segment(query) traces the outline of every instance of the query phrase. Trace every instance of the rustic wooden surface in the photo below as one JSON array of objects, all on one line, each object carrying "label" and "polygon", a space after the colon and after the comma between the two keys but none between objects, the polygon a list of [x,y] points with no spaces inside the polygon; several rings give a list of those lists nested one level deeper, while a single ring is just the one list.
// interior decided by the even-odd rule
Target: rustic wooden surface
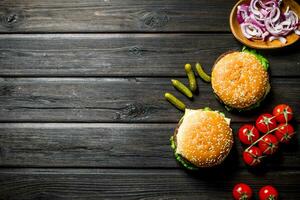
[{"label": "rustic wooden surface", "polygon": [[[169,77],[143,78],[138,77],[116,78],[33,78],[0,78],[1,110],[0,120],[9,122],[14,121],[39,122],[37,121],[54,122],[162,122],[177,122],[182,113],[177,110],[173,107],[163,98],[164,92],[171,91],[179,97],[191,107],[196,108],[208,106],[219,110],[226,111],[223,107],[216,99],[209,84],[198,81],[199,89],[199,95],[195,97],[194,101],[190,101],[178,92],[174,91]],[[260,110],[266,111],[270,111],[273,106],[281,102],[288,102],[294,109],[296,113],[300,111],[299,103],[300,83],[300,78],[294,78],[274,77],[272,80],[272,89],[268,101]],[[257,116],[257,112],[250,112],[246,114],[226,113],[234,122],[238,122],[254,120]],[[295,115],[295,119],[300,122],[300,116]],[[179,80],[186,82],[187,78],[179,78]]]},{"label": "rustic wooden surface", "polygon": [[234,184],[242,179],[253,185],[253,189],[256,191],[266,183],[271,183],[279,185],[284,199],[298,199],[296,195],[299,193],[299,171],[272,172],[262,175],[254,175],[246,171],[240,171],[234,172],[234,175],[213,173],[209,177],[200,173],[196,174],[180,170],[166,169],[168,170],[156,169],[149,170],[139,169],[49,169],[3,169],[0,173],[0,182],[1,186],[4,191],[1,195],[1,199],[16,199],[20,200],[43,199],[88,199],[92,200],[105,199],[206,199],[230,199],[230,192]]},{"label": "rustic wooden surface", "polygon": [[[0,128],[1,135],[0,142],[0,154],[1,156],[0,165],[4,166],[19,167],[25,166],[30,167],[94,167],[117,168],[178,168],[177,164],[174,160],[170,146],[169,138],[176,124],[172,123],[157,124],[141,123],[137,124],[119,123],[69,123],[65,124],[55,123],[1,123]],[[268,168],[284,169],[295,168],[299,167],[300,157],[294,155],[299,153],[296,140],[300,139],[299,134],[297,137],[290,146],[284,146],[281,151],[277,156],[265,163]],[[223,168],[245,169],[243,162],[239,159],[243,148],[236,138],[236,144],[230,155],[222,167]],[[242,123],[233,123],[232,127],[235,133]]]},{"label": "rustic wooden surface", "polygon": [[[195,63],[200,61],[206,71],[211,71],[211,67],[216,59],[223,53],[230,50],[240,50],[241,45],[236,41],[232,35],[227,33],[181,34],[176,33],[168,34],[140,34],[16,34],[4,34],[0,35],[0,48],[1,68],[0,75],[5,76],[97,76],[127,76],[152,76],[156,77],[161,76],[184,76],[185,73],[182,67],[187,62]],[[296,45],[280,51],[263,51],[272,64],[272,76],[300,76],[300,65],[299,56],[300,46]]]},{"label": "rustic wooden surface", "polygon": [[169,144],[169,139],[182,113],[171,106],[163,99],[164,92],[171,91],[185,101],[189,107],[195,108],[207,106],[223,111],[232,119],[232,126],[235,133],[242,123],[251,122],[262,112],[269,112],[278,103],[288,103],[294,108],[295,118],[292,122],[299,131],[300,115],[300,43],[284,49],[261,52],[271,61],[271,77],[272,91],[261,108],[244,114],[226,112],[213,96],[210,85],[198,80],[199,95],[191,102],[173,89],[169,80],[174,77],[186,83],[185,73],[182,67],[187,62],[193,63],[200,61],[206,70],[210,71],[215,59],[224,52],[231,50],[239,50],[242,46],[233,37],[229,31],[228,19],[231,8],[236,1],[212,0],[165,1],[105,0],[68,1],[52,0],[1,0],[0,5],[0,200],[14,200],[107,199],[231,199],[231,188],[238,182],[249,183],[257,192],[260,187],[267,184],[273,184],[279,189],[282,199],[300,199],[300,162],[299,133],[289,146],[283,146],[278,154],[269,160],[260,168],[255,170],[247,168],[241,159],[242,146],[237,139],[230,155],[220,167],[195,173],[185,171],[175,162]]},{"label": "rustic wooden surface", "polygon": [[199,31],[203,32],[212,31],[228,31],[230,26],[223,26],[227,23],[230,9],[234,2],[228,3],[222,0],[205,1],[191,0],[186,1],[176,0],[168,0],[164,1],[156,0],[101,0],[88,0],[84,1],[70,0],[66,2],[59,0],[1,0],[1,15],[3,16],[1,32],[154,32],[158,31],[163,32],[181,31],[179,32],[194,31]]}]

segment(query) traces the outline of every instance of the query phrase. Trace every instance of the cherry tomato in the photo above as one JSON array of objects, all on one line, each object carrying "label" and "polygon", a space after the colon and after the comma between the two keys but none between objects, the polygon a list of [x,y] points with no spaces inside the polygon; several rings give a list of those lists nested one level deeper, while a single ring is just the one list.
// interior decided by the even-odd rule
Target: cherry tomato
[{"label": "cherry tomato", "polygon": [[289,106],[285,104],[279,104],[281,105],[277,105],[273,110],[273,114],[278,122],[282,123],[286,123],[291,120],[293,116],[293,112],[290,106]]},{"label": "cherry tomato", "polygon": [[259,199],[262,200],[278,200],[278,193],[277,189],[272,186],[268,185],[263,187],[262,187],[259,192]]},{"label": "cherry tomato", "polygon": [[249,150],[243,152],[243,159],[246,164],[251,166],[255,166],[259,164],[261,162],[262,154],[261,150],[257,147],[256,146],[252,146],[252,147],[248,149]]},{"label": "cherry tomato", "polygon": [[274,129],[275,127],[276,129],[276,121],[274,117],[270,114],[264,114],[260,115],[256,121],[256,125],[257,129],[263,133],[267,133],[269,131]]},{"label": "cherry tomato", "polygon": [[274,135],[270,134],[269,134],[265,136],[258,142],[259,149],[265,154],[271,155],[277,151],[278,147],[278,140]]},{"label": "cherry tomato", "polygon": [[249,185],[242,183],[240,183],[235,185],[232,192],[233,192],[233,196],[235,200],[249,200],[251,199],[253,194],[252,190]]},{"label": "cherry tomato", "polygon": [[238,134],[240,141],[244,144],[249,145],[256,141],[259,137],[259,133],[255,126],[248,124],[244,124],[246,125],[241,126],[238,132]]},{"label": "cherry tomato", "polygon": [[295,134],[293,126],[289,124],[287,124],[283,123],[285,124],[280,124],[279,123],[278,128],[275,132],[275,135],[280,142],[285,143],[289,143],[289,142],[294,134]]}]

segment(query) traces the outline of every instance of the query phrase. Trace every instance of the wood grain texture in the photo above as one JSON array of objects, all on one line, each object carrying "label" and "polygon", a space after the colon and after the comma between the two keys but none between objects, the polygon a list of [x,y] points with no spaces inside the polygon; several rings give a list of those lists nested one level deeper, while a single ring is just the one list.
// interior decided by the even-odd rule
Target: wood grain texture
[{"label": "wood grain texture", "polygon": [[[291,105],[295,113],[300,113],[300,98],[298,94],[300,93],[300,78],[272,78],[272,88],[267,100],[258,110],[246,113],[227,113],[224,108],[216,99],[209,84],[198,81],[199,88],[199,95],[195,97],[194,101],[189,100],[180,94],[173,88],[169,78],[0,78],[0,121],[53,122],[151,122],[177,122],[182,114],[166,101],[163,96],[165,92],[171,92],[181,99],[191,108],[201,108],[209,106],[213,109],[224,111],[226,115],[232,118],[232,122],[247,122],[256,118],[260,113],[272,111],[273,107],[280,103],[287,103]],[[299,121],[299,115],[295,114],[296,121]],[[180,80],[185,83],[187,82],[186,78]]]},{"label": "wood grain texture", "polygon": [[[29,123],[0,123],[0,167],[83,167],[128,168],[176,168],[180,167],[175,160],[170,145],[169,138],[173,134],[176,124],[98,124],[90,123],[86,124],[78,123],[59,124]],[[283,145],[276,156],[266,159],[262,168],[266,171],[273,169],[297,169],[300,161],[299,155],[300,151],[299,145],[300,135],[298,130],[296,136],[289,146]],[[229,170],[237,170],[241,168],[246,168],[242,160],[242,153],[244,148],[239,141],[236,134],[241,124],[234,123],[232,126],[236,142],[229,156],[220,168],[220,171]],[[295,126],[296,130],[299,126]]]},{"label": "wood grain texture", "polygon": [[176,162],[169,144],[169,139],[182,113],[165,101],[163,97],[164,92],[171,92],[186,102],[188,107],[195,108],[208,106],[221,111],[232,118],[234,134],[243,122],[250,122],[263,112],[270,112],[277,103],[288,103],[294,108],[295,118],[292,122],[298,132],[300,120],[300,43],[284,49],[262,52],[271,62],[272,91],[267,100],[259,110],[241,114],[226,112],[213,96],[210,85],[198,80],[199,95],[191,102],[173,89],[170,80],[173,76],[187,84],[183,64],[201,62],[206,71],[210,72],[213,63],[219,55],[229,50],[240,50],[241,46],[229,32],[229,15],[235,1],[213,0],[208,1],[192,0],[138,0],[67,0],[0,0],[0,200],[48,200],[149,199],[231,199],[231,188],[238,182],[249,183],[256,193],[262,185],[271,184],[278,188],[282,199],[300,199],[299,142],[299,133],[289,146],[281,146],[280,151],[275,157],[269,158],[261,168],[255,170],[246,168],[241,159],[242,146],[238,141],[224,164],[214,169],[204,170],[194,173],[184,171]]},{"label": "wood grain texture", "polygon": [[[183,68],[184,64],[188,62],[193,63],[200,62],[206,71],[210,72],[213,64],[218,57],[225,52],[231,50],[241,50],[241,45],[237,43],[231,34],[36,34],[32,35],[22,34],[14,35],[6,34],[0,36],[0,76],[107,76],[141,76],[145,77],[170,76],[186,76]],[[300,76],[300,45],[295,45],[289,48],[272,51],[261,51],[270,61],[271,66],[270,69],[272,76]]]},{"label": "wood grain texture", "polygon": [[299,171],[293,171],[271,172],[261,175],[257,175],[243,171],[235,171],[230,174],[222,172],[215,173],[211,172],[200,172],[197,174],[188,173],[182,170],[142,170],[114,169],[80,169],[76,170],[64,169],[2,169],[0,172],[0,182],[2,189],[0,192],[1,199],[20,200],[30,200],[47,199],[51,200],[70,199],[74,200],[85,199],[94,200],[103,199],[178,199],[200,199],[207,200],[214,199],[218,200],[231,199],[231,190],[234,185],[242,180],[250,185],[256,191],[264,185],[271,184],[277,187],[280,193],[280,199],[285,200],[296,199],[300,199],[299,186]]},{"label": "wood grain texture", "polygon": [[175,0],[162,1],[156,0],[142,0],[138,1],[132,0],[102,0],[104,1],[92,0],[81,1],[75,0],[64,1],[56,0],[2,0],[0,3],[0,13],[1,19],[0,32],[142,32],[148,32],[159,31],[163,32],[180,31],[229,31],[228,19],[231,8],[234,4],[234,2],[219,0],[205,1],[189,0],[185,1]]}]

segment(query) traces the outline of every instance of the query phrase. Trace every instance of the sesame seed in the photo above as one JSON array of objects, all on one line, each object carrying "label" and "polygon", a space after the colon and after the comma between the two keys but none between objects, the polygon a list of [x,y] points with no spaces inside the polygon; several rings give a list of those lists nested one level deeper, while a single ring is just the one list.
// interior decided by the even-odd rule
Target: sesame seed
[{"label": "sesame seed", "polygon": [[218,164],[223,161],[228,154],[231,148],[233,141],[232,131],[228,124],[223,116],[216,112],[212,111],[193,110],[186,114],[179,128],[178,129],[176,137],[177,141],[177,152],[184,157],[189,160],[194,164],[201,167],[205,167],[214,165]]},{"label": "sesame seed", "polygon": [[239,108],[245,108],[250,106],[254,104],[262,98],[266,91],[268,87],[268,75],[260,63],[255,56],[247,53],[239,52],[234,52],[228,54],[219,60],[213,69],[212,76],[212,86],[214,91],[219,98],[226,104],[232,107]]}]

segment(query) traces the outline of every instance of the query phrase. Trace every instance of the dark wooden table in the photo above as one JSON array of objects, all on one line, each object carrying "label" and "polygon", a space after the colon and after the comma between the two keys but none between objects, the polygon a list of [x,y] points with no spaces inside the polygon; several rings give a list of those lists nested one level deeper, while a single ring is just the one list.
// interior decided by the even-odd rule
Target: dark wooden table
[{"label": "dark wooden table", "polygon": [[208,72],[215,60],[221,54],[229,50],[239,50],[242,46],[233,37],[229,30],[228,17],[234,1],[216,0],[207,1],[203,0],[87,0],[83,1],[75,0],[0,0],[0,161],[0,199],[11,200],[107,199],[231,199],[231,190],[235,183],[242,182],[250,184],[257,194],[259,187],[271,183],[279,189],[282,199],[300,199],[300,172],[299,127],[300,117],[300,52],[299,43],[287,48],[274,51],[260,51],[270,60],[272,89],[271,93],[259,110],[245,114],[234,114],[226,112],[213,96],[210,85],[199,81],[199,94],[192,103],[184,99],[189,107],[196,108],[207,106],[223,111],[232,118],[232,126],[235,133],[242,123],[251,122],[262,112],[269,112],[277,103],[288,103],[294,108],[295,114],[294,124],[298,131],[297,135],[292,144],[281,148],[280,152],[259,170],[248,170],[241,159],[242,147],[237,139],[231,154],[223,166],[215,169],[191,173],[181,169],[175,161],[169,143],[169,139],[179,118],[183,114],[164,101],[163,94],[167,91],[174,91],[169,80],[174,77],[186,83],[183,65],[188,62],[193,63],[200,61]]}]

